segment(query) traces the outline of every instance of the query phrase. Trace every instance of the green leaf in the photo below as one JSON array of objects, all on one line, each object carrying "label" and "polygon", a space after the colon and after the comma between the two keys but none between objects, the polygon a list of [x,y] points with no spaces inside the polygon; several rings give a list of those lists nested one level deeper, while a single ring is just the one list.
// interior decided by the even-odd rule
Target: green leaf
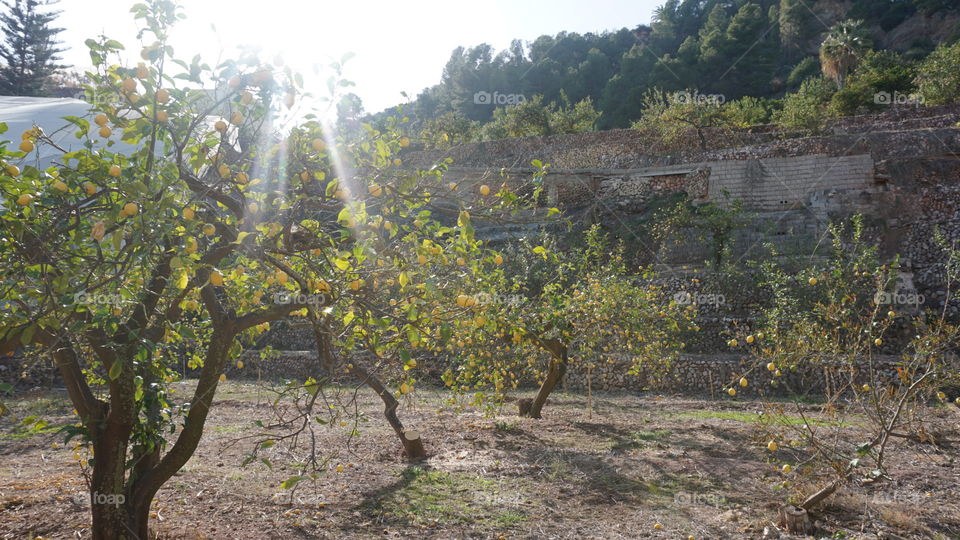
[{"label": "green leaf", "polygon": [[32,343],[32,338],[35,333],[36,329],[36,325],[31,325],[25,329],[21,335],[21,339],[20,340],[22,345],[26,346]]},{"label": "green leaf", "polygon": [[114,362],[109,371],[109,378],[112,380],[116,380],[120,375],[122,371],[122,363],[119,361],[114,361]]},{"label": "green leaf", "polygon": [[292,488],[297,485],[300,481],[304,479],[304,476],[293,476],[285,480],[280,484],[280,488],[284,489],[288,489]]}]

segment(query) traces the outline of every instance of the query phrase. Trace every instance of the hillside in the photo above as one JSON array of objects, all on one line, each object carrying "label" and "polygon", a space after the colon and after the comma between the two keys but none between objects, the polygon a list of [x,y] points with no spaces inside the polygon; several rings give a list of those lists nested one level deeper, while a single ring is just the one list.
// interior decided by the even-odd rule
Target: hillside
[{"label": "hillside", "polygon": [[[960,35],[960,3],[956,0],[845,0],[668,0],[654,12],[651,23],[596,33],[543,35],[528,44],[516,39],[507,50],[497,51],[487,44],[454,49],[437,85],[424,89],[403,111],[424,140],[437,147],[454,142],[628,127],[643,115],[645,99],[652,88],[668,92],[697,91],[729,103],[745,96],[773,100],[798,90],[804,80],[820,75],[819,49],[831,27],[844,20],[862,20],[865,48],[885,52],[885,63],[907,67],[927,57],[940,44],[955,42]],[[910,91],[911,73],[906,73],[886,91]],[[511,119],[503,107],[525,103],[528,109]],[[374,123],[393,113],[389,110],[372,116]],[[765,104],[767,114],[780,108],[779,103]]]}]

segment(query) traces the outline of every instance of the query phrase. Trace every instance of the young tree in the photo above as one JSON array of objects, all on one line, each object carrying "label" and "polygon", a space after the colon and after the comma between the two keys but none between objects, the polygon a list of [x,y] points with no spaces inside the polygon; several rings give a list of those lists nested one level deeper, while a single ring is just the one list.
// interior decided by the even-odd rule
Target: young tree
[{"label": "young tree", "polygon": [[651,89],[644,97],[643,116],[631,125],[631,129],[641,130],[654,139],[653,144],[662,146],[668,150],[680,150],[688,145],[687,136],[692,133],[696,135],[699,149],[707,150],[706,128],[731,128],[733,124],[722,107],[722,96],[702,95],[696,90],[668,94],[656,89]]},{"label": "young tree", "polygon": [[61,12],[57,11],[45,11],[41,9],[55,4],[57,0],[5,0],[2,5],[7,11],[0,15],[0,25],[5,35],[4,42],[0,44],[0,95],[29,96],[37,96],[44,95],[44,86],[50,76],[63,67],[57,63],[60,59],[58,55],[63,51],[55,37],[64,29],[50,26]]},{"label": "young tree", "polygon": [[[960,372],[954,353],[960,341],[960,328],[946,319],[947,310],[910,315],[898,312],[896,284],[898,263],[880,264],[876,249],[865,240],[862,219],[855,217],[848,228],[831,225],[832,255],[824,265],[794,268],[769,260],[759,265],[759,288],[768,292],[770,301],[730,345],[746,351],[757,364],[740,381],[763,379],[758,373],[770,372],[773,387],[783,388],[797,407],[800,423],[788,417],[782,397],[765,404],[765,444],[772,459],[780,463],[787,478],[802,475],[820,484],[812,490],[798,482],[793,505],[783,505],[780,519],[791,532],[806,532],[811,524],[807,513],[856,476],[877,483],[894,473],[887,468],[887,451],[894,438],[937,444],[939,436],[925,407],[929,401],[947,401],[947,395],[939,389],[956,385]],[[829,374],[829,383],[825,382],[823,409],[832,421],[820,423],[806,416],[799,404],[810,389],[791,382],[785,376],[799,369]],[[948,248],[944,269],[947,281],[946,302],[955,301],[954,290],[960,261],[954,248]],[[882,360],[882,355],[898,352],[896,361]]]},{"label": "young tree", "polygon": [[[598,227],[594,226],[586,232],[583,246],[567,250],[558,250],[554,241],[505,252],[510,262],[501,257],[494,261],[504,265],[504,269],[490,273],[487,281],[472,285],[465,283],[454,300],[461,317],[446,332],[452,336],[445,347],[453,357],[453,364],[443,375],[446,384],[460,391],[491,388],[496,396],[530,378],[541,381],[535,398],[519,402],[519,415],[539,419],[549,396],[562,381],[570,364],[574,362],[614,362],[626,354],[632,361],[631,373],[644,375],[651,385],[661,380],[682,348],[677,335],[691,324],[693,310],[668,299],[650,270],[642,269],[636,274],[626,271],[622,247],[614,247]],[[481,403],[487,396],[481,391],[474,399]]]}]

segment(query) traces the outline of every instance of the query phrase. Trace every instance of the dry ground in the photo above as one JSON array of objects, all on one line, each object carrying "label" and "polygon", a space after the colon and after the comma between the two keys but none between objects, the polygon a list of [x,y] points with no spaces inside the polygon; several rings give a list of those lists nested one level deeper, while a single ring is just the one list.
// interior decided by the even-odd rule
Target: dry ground
[{"label": "dry ground", "polygon": [[[231,382],[223,385],[196,457],[160,491],[152,526],[160,538],[336,538],[581,538],[759,538],[784,499],[816,484],[802,473],[779,471],[791,451],[767,452],[763,430],[756,422],[757,403],[731,400],[714,401],[632,394],[595,394],[590,412],[586,395],[559,393],[547,404],[544,420],[518,419],[508,403],[497,417],[469,407],[461,411],[444,404],[445,395],[422,388],[401,408],[401,418],[423,433],[430,459],[416,465],[398,458],[398,444],[379,414],[380,408],[374,395],[360,392],[356,403],[368,420],[358,424],[359,436],[349,437],[353,423],[318,426],[316,445],[326,461],[318,481],[300,483],[294,491],[278,488],[293,473],[291,458],[304,455],[281,444],[270,450],[274,469],[258,464],[240,467],[251,442],[236,439],[254,432],[253,420],[270,420],[272,393],[256,385]],[[957,461],[959,410],[951,406],[930,409],[940,424],[954,430],[943,449],[898,440],[890,464],[893,480],[869,486],[855,485],[840,490],[817,515],[818,536],[834,538],[960,538],[960,465]],[[51,427],[29,434],[6,414],[0,422],[0,538],[84,538],[90,535],[83,479],[73,451]],[[40,414],[54,426],[72,422],[63,392],[35,392],[7,402],[16,418]],[[193,383],[183,382],[178,396],[188,396]],[[846,432],[859,430],[855,420]]]}]

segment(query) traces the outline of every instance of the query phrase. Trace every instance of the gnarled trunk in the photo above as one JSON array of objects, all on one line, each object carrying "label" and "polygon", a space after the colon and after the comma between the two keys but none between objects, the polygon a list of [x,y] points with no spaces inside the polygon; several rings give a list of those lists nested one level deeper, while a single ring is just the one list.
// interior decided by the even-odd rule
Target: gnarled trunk
[{"label": "gnarled trunk", "polygon": [[399,402],[391,393],[380,380],[355,363],[350,363],[347,368],[350,373],[376,392],[384,404],[384,416],[397,435],[404,449],[403,453],[408,460],[418,460],[426,458],[426,453],[418,432],[405,429],[397,414]]},{"label": "gnarled trunk", "polygon": [[[386,387],[380,379],[353,361],[345,366],[348,372],[370,388],[380,397],[384,404],[384,416],[396,434],[403,448],[403,455],[410,460],[420,460],[427,457],[419,432],[405,429],[397,414],[399,402]],[[336,367],[329,337],[324,331],[315,326],[315,333],[320,351],[320,357],[324,368],[328,374],[333,374]]]}]

